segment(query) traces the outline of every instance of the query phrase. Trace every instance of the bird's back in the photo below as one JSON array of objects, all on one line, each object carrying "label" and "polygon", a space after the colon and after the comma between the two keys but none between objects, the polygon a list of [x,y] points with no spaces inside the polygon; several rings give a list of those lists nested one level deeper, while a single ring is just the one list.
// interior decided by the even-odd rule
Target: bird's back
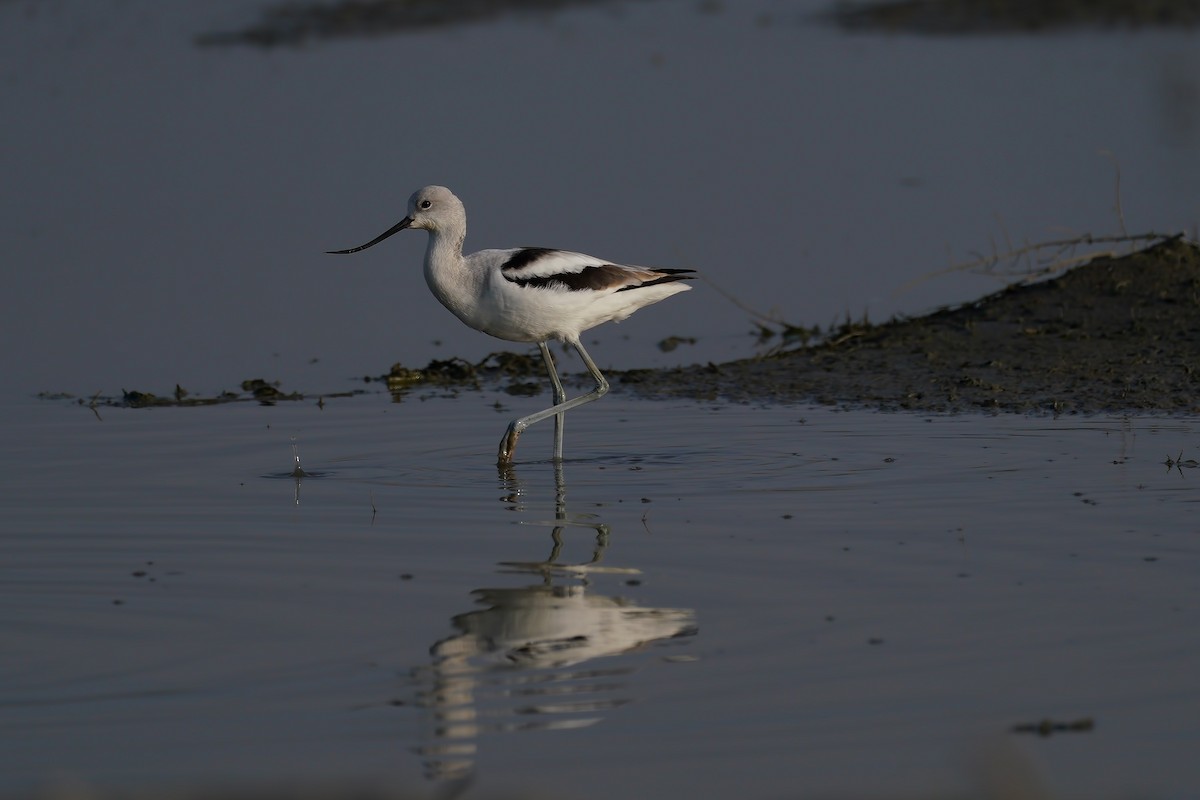
[{"label": "bird's back", "polygon": [[664,270],[616,264],[581,253],[545,248],[526,248],[482,250],[465,257],[466,271],[478,279],[478,295],[468,324],[499,338],[515,341],[543,341],[553,338],[574,342],[582,332],[605,322],[623,320],[640,308],[690,288],[685,282],[692,277],[693,270]]}]

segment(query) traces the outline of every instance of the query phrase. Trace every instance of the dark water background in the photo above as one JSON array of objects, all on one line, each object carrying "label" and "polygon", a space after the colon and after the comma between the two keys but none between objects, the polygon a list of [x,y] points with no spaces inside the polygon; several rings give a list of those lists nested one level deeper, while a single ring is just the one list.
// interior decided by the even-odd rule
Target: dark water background
[{"label": "dark water background", "polygon": [[[349,261],[323,252],[367,240],[400,218],[409,193],[428,182],[448,185],[466,201],[470,248],[537,245],[565,247],[628,263],[695,267],[754,309],[803,325],[916,312],[998,288],[997,280],[959,275],[919,280],[951,263],[1036,240],[1092,233],[1195,230],[1200,213],[1200,51],[1191,30],[1087,31],[1035,36],[931,37],[845,32],[811,18],[824,4],[658,2],[601,4],[552,14],[504,15],[484,23],[271,48],[196,46],[195,37],[258,23],[265,2],[45,2],[0,3],[0,72],[6,116],[0,193],[5,245],[3,346],[11,351],[5,382],[18,391],[219,390],[258,376],[309,392],[330,392],[349,376],[383,373],[395,360],[421,367],[432,357],[481,358],[500,344],[462,327],[430,299],[419,270],[424,237],[413,233]],[[708,289],[591,333],[600,368],[728,360],[753,352],[748,315]],[[654,344],[671,334],[699,341],[662,355]],[[1117,215],[1114,157],[1120,168],[1121,214]]]}]

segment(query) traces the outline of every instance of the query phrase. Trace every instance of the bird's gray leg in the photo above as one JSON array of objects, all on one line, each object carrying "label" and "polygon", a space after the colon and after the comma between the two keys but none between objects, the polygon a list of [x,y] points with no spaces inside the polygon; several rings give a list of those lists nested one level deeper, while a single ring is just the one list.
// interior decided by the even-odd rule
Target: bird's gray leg
[{"label": "bird's gray leg", "polygon": [[[566,401],[566,395],[559,376],[557,372],[553,358],[546,342],[540,342],[539,346],[553,386],[553,393],[554,405],[560,405]],[[554,448],[553,460],[561,463],[563,448],[563,436],[565,421],[565,412],[559,412],[555,417]]]},{"label": "bird's gray leg", "polygon": [[[592,391],[570,400],[557,400],[561,397],[566,398],[545,344],[541,344],[555,388],[556,403],[551,407],[511,422],[500,445],[498,457],[499,464],[511,464],[518,437],[526,428],[551,416],[561,417],[567,411],[600,398],[609,391],[609,384],[581,344],[577,341],[569,343],[575,347],[596,384]],[[561,424],[556,424],[555,460],[561,461]]]}]

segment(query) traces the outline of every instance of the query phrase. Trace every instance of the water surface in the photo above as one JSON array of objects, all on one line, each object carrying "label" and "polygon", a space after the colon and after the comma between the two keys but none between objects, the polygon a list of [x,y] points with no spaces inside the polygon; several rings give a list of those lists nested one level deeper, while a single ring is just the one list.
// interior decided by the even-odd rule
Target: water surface
[{"label": "water surface", "polygon": [[[1195,453],[1196,425],[1186,419],[939,416],[637,401],[617,394],[570,416],[561,479],[548,461],[550,427],[528,431],[511,474],[490,464],[505,418],[539,402],[484,393],[394,405],[378,394],[329,403],[184,409],[90,411],[64,403],[17,406],[6,426],[1,627],[5,628],[0,769],[8,789],[36,786],[65,771],[103,785],[194,785],[213,780],[377,780],[417,789],[472,775],[482,796],[506,786],[576,797],[745,795],[747,770],[755,771],[754,796],[974,792],[986,783],[977,764],[1013,749],[1061,797],[1188,796],[1200,783],[1195,764],[1197,629],[1196,469],[1164,465],[1166,454]],[[1042,737],[1011,730],[1046,720],[1091,726]],[[293,436],[309,478],[291,479]]]}]

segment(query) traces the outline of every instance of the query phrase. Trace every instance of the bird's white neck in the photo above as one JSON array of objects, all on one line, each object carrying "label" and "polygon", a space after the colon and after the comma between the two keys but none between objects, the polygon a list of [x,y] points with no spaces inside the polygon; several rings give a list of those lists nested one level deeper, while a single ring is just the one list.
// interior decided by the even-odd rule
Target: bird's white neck
[{"label": "bird's white neck", "polygon": [[477,291],[464,259],[462,249],[465,239],[465,232],[441,231],[430,231],[424,265],[424,274],[430,290],[445,307],[462,319],[462,312],[470,306],[471,298]]}]

